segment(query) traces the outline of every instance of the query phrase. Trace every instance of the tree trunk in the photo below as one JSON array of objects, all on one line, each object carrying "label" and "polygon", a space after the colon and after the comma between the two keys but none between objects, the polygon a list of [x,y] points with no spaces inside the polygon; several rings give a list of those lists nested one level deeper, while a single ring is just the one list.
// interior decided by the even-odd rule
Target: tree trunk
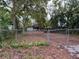
[{"label": "tree trunk", "polygon": [[16,28],[16,17],[15,8],[16,4],[15,6],[16,0],[12,0],[13,4],[12,12],[11,16],[13,28],[14,31]]}]

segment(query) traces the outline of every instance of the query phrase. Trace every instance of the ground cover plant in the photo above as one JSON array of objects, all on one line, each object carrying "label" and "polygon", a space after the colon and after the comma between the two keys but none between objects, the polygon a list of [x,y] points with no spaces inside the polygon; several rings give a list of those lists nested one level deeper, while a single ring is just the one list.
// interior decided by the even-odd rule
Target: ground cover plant
[{"label": "ground cover plant", "polygon": [[9,40],[11,39],[7,40],[4,40],[0,42],[0,48],[6,48],[4,47],[8,48],[6,47],[11,48],[18,48],[16,49],[21,48],[30,48],[34,46],[48,46],[49,45],[48,42],[41,41],[29,42],[29,43],[25,41],[20,42],[14,39]]}]

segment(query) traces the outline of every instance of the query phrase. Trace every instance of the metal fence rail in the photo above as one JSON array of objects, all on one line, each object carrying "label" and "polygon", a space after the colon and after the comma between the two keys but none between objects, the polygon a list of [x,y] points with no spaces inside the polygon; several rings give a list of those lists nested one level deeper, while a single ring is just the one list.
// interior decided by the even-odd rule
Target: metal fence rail
[{"label": "metal fence rail", "polygon": [[[4,34],[7,34],[3,36],[7,36],[10,35],[10,34],[13,35],[15,38],[17,40],[18,39],[18,36],[20,33],[21,35],[25,35],[26,33],[39,32],[40,33],[41,32],[45,33],[45,34],[41,34],[40,36],[43,36],[46,37],[49,43],[51,42],[51,37],[54,37],[50,35],[54,33],[59,33],[59,34],[62,34],[66,36],[65,40],[66,39],[66,44],[69,44],[70,36],[72,34],[74,35],[77,32],[78,33],[79,32],[79,29],[50,29],[50,30],[45,30],[44,28],[43,30],[39,30],[37,31],[37,30],[32,30],[32,31],[25,31],[23,32],[23,30],[22,29],[5,30],[5,29],[2,29],[0,30],[0,36],[2,36]],[[33,34],[31,35],[38,36]],[[15,32],[15,33],[12,33]],[[25,33],[25,34],[24,34]]]}]

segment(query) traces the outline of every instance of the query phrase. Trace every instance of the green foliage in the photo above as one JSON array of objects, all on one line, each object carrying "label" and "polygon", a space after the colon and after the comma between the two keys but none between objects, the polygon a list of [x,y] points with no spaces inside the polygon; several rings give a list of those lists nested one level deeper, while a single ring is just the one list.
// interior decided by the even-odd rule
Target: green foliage
[{"label": "green foliage", "polygon": [[43,28],[45,27],[46,21],[45,16],[46,18],[46,13],[44,8],[42,7],[40,7],[38,6],[39,9],[33,11],[31,15],[32,15],[32,19],[33,17],[38,25],[38,27]]},{"label": "green foliage", "polygon": [[[56,27],[58,27],[58,21],[61,21],[59,22],[64,23],[60,25],[67,24],[63,27],[72,28],[79,28],[78,24],[79,26],[79,22],[76,21],[79,21],[78,19],[79,17],[79,1],[77,0],[68,0],[64,1],[64,4],[63,1],[61,0],[53,0],[54,6],[55,8],[54,13],[54,17],[53,15],[51,21],[52,23],[51,24],[53,28]],[[63,3],[64,5],[61,4]],[[61,26],[61,28],[62,28],[62,27]]]},{"label": "green foliage", "polygon": [[34,46],[46,46],[50,45],[46,42],[37,42],[25,43],[21,43],[14,41],[16,42],[12,42],[10,46],[13,48],[30,48]]},{"label": "green foliage", "polygon": [[8,10],[2,7],[1,9],[0,7],[0,26],[5,26],[9,25],[11,20],[10,21],[11,17],[9,16],[11,16]]},{"label": "green foliage", "polygon": [[23,20],[24,29],[25,28],[27,28],[31,26],[32,24],[30,19],[27,18]]},{"label": "green foliage", "polygon": [[32,48],[34,46],[38,46],[36,47],[43,46],[49,46],[48,42],[44,41],[40,41],[30,42],[24,41],[20,41],[13,39],[7,39],[9,40],[4,40],[0,41],[0,48],[17,48],[15,49],[22,48]]},{"label": "green foliage", "polygon": [[37,46],[47,46],[50,45],[46,42],[34,42],[30,45]]},{"label": "green foliage", "polygon": [[10,19],[11,19],[9,11],[3,7],[1,7],[0,10],[0,40],[8,39],[10,37],[11,33],[8,28],[8,24],[9,26],[11,21]]}]

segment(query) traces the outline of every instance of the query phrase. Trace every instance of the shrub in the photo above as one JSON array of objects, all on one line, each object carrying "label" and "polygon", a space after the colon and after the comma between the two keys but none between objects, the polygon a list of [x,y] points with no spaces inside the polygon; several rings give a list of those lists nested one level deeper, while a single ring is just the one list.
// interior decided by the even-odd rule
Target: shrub
[{"label": "shrub", "polygon": [[13,38],[14,34],[13,36],[12,31],[8,30],[3,30],[5,31],[1,31],[0,34],[0,41],[4,41],[4,40]]}]

